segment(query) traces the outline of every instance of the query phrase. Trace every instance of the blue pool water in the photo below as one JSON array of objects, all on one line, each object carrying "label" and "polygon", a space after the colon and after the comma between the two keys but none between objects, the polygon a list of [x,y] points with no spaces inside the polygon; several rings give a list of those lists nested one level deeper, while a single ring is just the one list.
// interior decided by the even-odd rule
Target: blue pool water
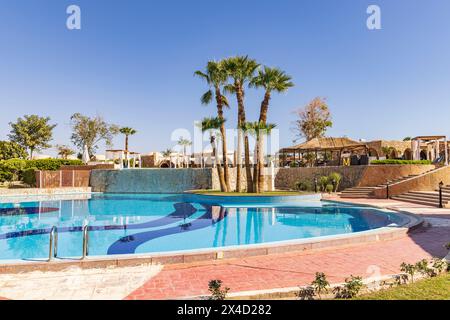
[{"label": "blue pool water", "polygon": [[373,208],[337,204],[311,200],[271,204],[266,201],[259,206],[253,201],[247,205],[244,198],[240,198],[236,205],[231,202],[215,204],[212,200],[206,201],[191,195],[137,194],[91,194],[88,199],[74,200],[28,201],[13,203],[0,203],[0,260],[39,259],[48,257],[49,233],[52,226],[57,226],[59,235],[58,248],[58,257],[80,257],[82,250],[82,239],[81,228],[86,221],[89,226],[89,252],[91,256],[175,251],[212,248],[263,243],[326,236],[364,231],[404,223],[398,215]]}]

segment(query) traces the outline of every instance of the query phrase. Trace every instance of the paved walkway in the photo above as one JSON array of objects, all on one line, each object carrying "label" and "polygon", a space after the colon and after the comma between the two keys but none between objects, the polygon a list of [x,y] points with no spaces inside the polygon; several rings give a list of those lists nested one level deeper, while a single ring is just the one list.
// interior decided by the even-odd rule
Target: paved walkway
[{"label": "paved walkway", "polygon": [[444,257],[447,253],[443,246],[450,241],[450,210],[425,207],[389,200],[352,200],[354,202],[395,208],[420,214],[428,221],[427,225],[415,230],[405,237],[400,239],[376,243],[330,249],[228,260],[177,265],[132,267],[122,268],[84,270],[76,269],[59,272],[37,272],[14,275],[0,275],[0,296],[13,299],[174,299],[208,294],[207,285],[211,279],[221,279],[227,287],[231,288],[231,293],[236,293],[259,290],[263,291],[280,288],[293,288],[310,283],[316,272],[325,272],[332,283],[340,282],[352,274],[367,278],[398,273],[401,262],[416,262],[421,259],[435,256]]},{"label": "paved walkway", "polygon": [[394,207],[400,210],[406,210],[434,219],[433,224],[417,229],[402,239],[335,249],[265,256],[215,262],[199,263],[188,265],[175,265],[167,266],[157,275],[140,288],[130,294],[126,299],[170,299],[203,295],[208,295],[207,284],[211,279],[221,279],[225,286],[229,287],[231,293],[292,287],[309,284],[313,279],[316,272],[324,272],[332,283],[341,282],[352,274],[367,278],[398,273],[401,262],[414,263],[421,259],[435,257],[444,257],[447,253],[443,245],[450,242],[450,210],[432,208],[408,204],[391,200],[371,200],[365,199],[356,201],[362,204],[369,204],[386,207]]}]

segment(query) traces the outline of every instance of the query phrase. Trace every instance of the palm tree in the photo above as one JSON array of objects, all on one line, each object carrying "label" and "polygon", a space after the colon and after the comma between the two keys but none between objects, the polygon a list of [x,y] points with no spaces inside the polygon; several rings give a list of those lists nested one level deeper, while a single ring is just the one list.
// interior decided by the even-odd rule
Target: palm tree
[{"label": "palm tree", "polygon": [[264,156],[262,148],[262,144],[260,142],[264,134],[270,134],[271,130],[272,130],[277,126],[274,124],[267,124],[260,121],[255,122],[247,122],[243,124],[242,128],[244,131],[254,135],[256,138],[256,156],[257,162],[254,168],[255,172],[254,171],[255,182],[254,187],[255,187],[254,191],[257,193],[264,192],[264,179],[261,185],[259,178],[256,182],[256,178],[263,176],[263,172],[259,171],[264,169],[264,162],[260,163],[262,157],[262,161],[264,161]]},{"label": "palm tree", "polygon": [[[225,87],[225,92],[234,93],[236,96],[238,107],[238,133],[237,156],[237,192],[241,190],[240,182],[241,174],[241,170],[242,148],[241,144],[242,138],[242,127],[246,120],[244,101],[244,97],[245,93],[244,89],[244,85],[253,79],[255,72],[260,65],[254,60],[247,57],[249,56],[237,56],[223,60],[224,67],[229,77],[233,78],[233,83]],[[253,182],[250,163],[250,153],[249,148],[248,135],[244,132],[244,141],[245,163],[247,183],[247,192],[253,192]]]},{"label": "palm tree", "polygon": [[[189,140],[182,137],[180,137],[178,141],[178,145],[182,147],[183,149],[183,155],[184,163],[186,160],[187,153],[186,150],[187,146],[191,146],[192,144],[193,143]],[[186,164],[187,167],[189,167],[189,162],[190,162],[189,160]]]},{"label": "palm tree", "polygon": [[120,129],[119,132],[125,135],[125,151],[128,151],[129,143],[129,136],[136,134],[138,132],[134,129],[129,127],[124,127]]},{"label": "palm tree", "polygon": [[163,151],[162,154],[164,158],[169,158],[169,168],[172,168],[172,156],[173,150],[171,149],[167,149]]},{"label": "palm tree", "polygon": [[215,163],[218,173],[221,190],[223,192],[228,192],[227,186],[225,182],[224,174],[222,168],[218,163],[218,159],[216,147],[216,138],[213,132],[219,130],[225,120],[218,117],[214,118],[204,118],[201,123],[201,128],[202,132],[209,131],[210,135],[210,141],[213,155],[215,159]]},{"label": "palm tree", "polygon": [[[263,70],[259,70],[257,76],[250,81],[250,86],[258,88],[263,87],[265,91],[264,97],[261,103],[259,121],[263,127],[267,123],[267,115],[272,92],[280,93],[285,92],[290,88],[294,86],[293,82],[291,80],[292,78],[283,71],[277,68],[272,68],[265,66]],[[264,185],[264,177],[263,173],[264,167],[264,135],[261,135],[259,141],[259,151],[257,163],[258,169],[258,176],[254,175],[256,181],[255,184],[258,184],[258,189],[263,191]]]},{"label": "palm tree", "polygon": [[61,156],[62,159],[68,159],[68,157],[75,154],[75,151],[74,151],[69,147],[65,145],[56,145],[56,148],[58,152],[58,155]]},{"label": "palm tree", "polygon": [[[217,117],[222,120],[224,120],[223,111],[223,107],[229,107],[227,99],[222,93],[222,89],[227,83],[228,76],[222,62],[208,61],[205,72],[200,71],[196,71],[195,74],[205,80],[210,87],[210,89],[203,94],[201,98],[202,104],[206,105],[211,103],[214,97],[216,102],[217,112]],[[225,125],[224,126],[225,121],[223,121],[220,130],[222,141],[222,152],[225,182],[228,190],[231,190],[227,153],[227,145]]]}]

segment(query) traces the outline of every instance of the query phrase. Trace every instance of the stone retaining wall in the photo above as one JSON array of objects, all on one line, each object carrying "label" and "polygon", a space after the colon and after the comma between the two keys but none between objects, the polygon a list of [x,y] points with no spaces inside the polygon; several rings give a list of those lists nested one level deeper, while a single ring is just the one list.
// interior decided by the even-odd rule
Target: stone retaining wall
[{"label": "stone retaining wall", "polygon": [[313,181],[315,177],[327,175],[333,172],[341,173],[342,179],[340,189],[342,190],[346,188],[355,187],[377,186],[384,183],[389,180],[393,180],[405,176],[416,174],[421,174],[434,168],[434,165],[369,165],[371,166],[327,167],[305,168],[280,168],[276,174],[275,187],[283,189],[288,188],[293,188],[296,182],[303,179]]}]

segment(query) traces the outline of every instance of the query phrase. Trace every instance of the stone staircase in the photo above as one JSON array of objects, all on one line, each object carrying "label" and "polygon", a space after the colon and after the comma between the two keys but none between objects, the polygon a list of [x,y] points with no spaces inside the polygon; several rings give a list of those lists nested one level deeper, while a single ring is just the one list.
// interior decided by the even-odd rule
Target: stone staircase
[{"label": "stone staircase", "polygon": [[404,180],[413,178],[419,175],[408,175],[410,176],[405,176],[397,179],[391,180],[386,181],[384,184],[376,185],[378,186],[366,187],[355,187],[346,189],[342,191],[340,196],[343,198],[370,198],[375,190],[387,188],[386,187],[387,184],[392,184],[404,181]]},{"label": "stone staircase", "polygon": [[[439,205],[439,189],[434,191],[411,191],[397,196],[393,196],[392,199],[407,202],[423,205],[438,207]],[[444,208],[450,208],[450,186],[442,187],[443,195],[443,204]]]}]

